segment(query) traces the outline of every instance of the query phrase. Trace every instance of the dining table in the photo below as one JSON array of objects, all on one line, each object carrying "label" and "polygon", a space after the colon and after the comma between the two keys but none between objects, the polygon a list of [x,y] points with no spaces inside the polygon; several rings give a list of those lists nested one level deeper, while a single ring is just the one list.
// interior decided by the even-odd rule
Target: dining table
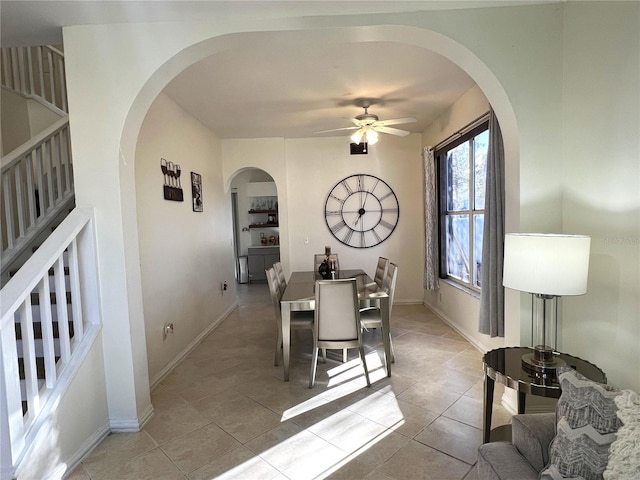
[{"label": "dining table", "polygon": [[[300,311],[315,311],[315,282],[323,278],[315,271],[299,271],[291,274],[285,290],[281,298],[281,324],[283,344],[283,357],[284,381],[289,381],[290,346],[291,332],[290,326],[291,312]],[[360,304],[360,308],[364,308],[374,306],[380,309],[382,322],[382,335],[384,346],[387,377],[391,377],[391,365],[390,312],[389,295],[362,270],[358,269],[334,271],[334,279],[342,279],[355,278],[358,292],[358,297]]]}]

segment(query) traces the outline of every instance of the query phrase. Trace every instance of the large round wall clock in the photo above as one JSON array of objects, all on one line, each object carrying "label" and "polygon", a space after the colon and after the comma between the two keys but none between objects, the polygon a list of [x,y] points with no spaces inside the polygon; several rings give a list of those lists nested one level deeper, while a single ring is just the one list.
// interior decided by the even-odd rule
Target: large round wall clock
[{"label": "large round wall clock", "polygon": [[394,192],[388,184],[375,176],[364,174],[357,174],[345,178],[336,184],[330,192],[325,203],[325,217],[327,225],[334,237],[343,244],[356,248],[366,248],[375,246],[386,240],[396,228],[399,218],[399,205],[398,200]]}]

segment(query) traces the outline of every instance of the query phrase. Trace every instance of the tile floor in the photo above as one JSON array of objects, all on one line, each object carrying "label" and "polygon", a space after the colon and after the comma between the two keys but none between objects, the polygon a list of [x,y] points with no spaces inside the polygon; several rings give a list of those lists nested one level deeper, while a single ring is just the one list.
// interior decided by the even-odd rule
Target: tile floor
[{"label": "tile floor", "polygon": [[[239,307],[227,318],[151,393],[155,414],[140,433],[110,434],[70,475],[71,480],[216,479],[278,480],[324,478],[352,480],[476,479],[476,451],[481,442],[483,376],[481,354],[423,305],[395,305],[391,316],[396,359],[391,378],[384,377],[382,341],[378,331],[365,332],[367,359],[373,384],[367,388],[356,350],[351,350],[348,363],[342,364],[338,354],[318,366],[316,386],[309,390],[311,331],[293,332],[290,382],[283,382],[282,367],[274,367],[275,322],[266,284],[239,285]],[[510,415],[502,406],[494,405],[493,426],[510,423]],[[496,391],[496,402],[501,398],[501,391]]]}]

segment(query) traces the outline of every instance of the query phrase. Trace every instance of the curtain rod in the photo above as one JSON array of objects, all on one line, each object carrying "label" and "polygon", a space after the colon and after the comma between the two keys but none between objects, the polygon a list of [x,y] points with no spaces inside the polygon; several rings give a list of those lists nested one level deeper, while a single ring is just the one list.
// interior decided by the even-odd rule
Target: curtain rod
[{"label": "curtain rod", "polygon": [[437,144],[434,148],[434,152],[435,151],[446,145],[455,139],[460,137],[480,124],[487,120],[490,112],[487,111],[460,129],[455,132],[445,139]]}]

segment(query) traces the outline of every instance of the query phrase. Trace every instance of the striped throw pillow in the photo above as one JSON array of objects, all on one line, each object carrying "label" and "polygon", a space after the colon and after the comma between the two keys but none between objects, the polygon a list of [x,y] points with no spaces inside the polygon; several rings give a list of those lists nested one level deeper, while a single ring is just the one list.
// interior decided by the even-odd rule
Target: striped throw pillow
[{"label": "striped throw pillow", "polygon": [[550,463],[541,473],[540,478],[557,480],[566,478],[590,480],[601,480],[607,464],[610,446],[621,423],[616,414],[617,408],[614,400],[621,392],[608,385],[593,382],[570,368],[561,368],[558,372],[562,393],[558,403],[556,412],[557,422],[557,432],[551,444],[549,453]]}]

